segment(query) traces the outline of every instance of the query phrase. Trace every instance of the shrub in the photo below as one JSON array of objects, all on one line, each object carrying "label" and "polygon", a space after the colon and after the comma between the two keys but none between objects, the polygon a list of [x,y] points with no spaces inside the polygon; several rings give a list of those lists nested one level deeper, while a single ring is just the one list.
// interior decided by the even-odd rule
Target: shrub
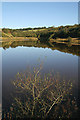
[{"label": "shrub", "polygon": [[52,33],[51,32],[43,31],[45,32],[41,32],[38,36],[38,40],[40,40],[40,42],[44,43],[49,41],[49,38]]},{"label": "shrub", "polygon": [[66,39],[68,40],[68,45],[69,47],[73,45],[71,44],[72,42],[72,38],[70,36]]},{"label": "shrub", "polygon": [[72,38],[70,36],[67,38],[69,43],[70,41],[71,43]]},{"label": "shrub", "polygon": [[[16,96],[14,98],[14,102],[10,108],[9,116],[12,118],[16,119],[23,118],[23,119],[26,118],[48,118],[48,117],[56,119],[56,118],[60,119],[64,117],[65,118],[66,116],[66,118],[71,116],[71,109],[74,109],[74,107],[71,103],[71,101],[69,97],[72,93],[71,94],[72,84],[72,83],[64,81],[66,80],[60,81],[59,82],[58,78],[55,79],[51,73],[47,74],[48,75],[44,74],[43,78],[41,75],[42,66],[39,67],[41,68],[34,68],[32,73],[28,69],[28,72],[21,73],[17,73],[16,80],[13,81],[13,83],[16,89]],[[66,110],[66,106],[67,104],[67,108]],[[65,106],[64,104],[65,102]],[[61,110],[62,108],[62,112]]]}]

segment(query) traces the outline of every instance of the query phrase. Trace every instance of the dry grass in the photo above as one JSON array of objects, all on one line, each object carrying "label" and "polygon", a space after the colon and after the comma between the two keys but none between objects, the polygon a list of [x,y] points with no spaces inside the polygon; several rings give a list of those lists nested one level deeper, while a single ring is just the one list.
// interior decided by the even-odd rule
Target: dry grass
[{"label": "dry grass", "polygon": [[[62,43],[68,45],[68,39],[67,38],[65,39],[58,38],[56,39],[50,39],[50,42]],[[80,40],[77,38],[71,38],[71,43],[69,44],[74,45],[80,45]]]},{"label": "dry grass", "polygon": [[0,37],[0,42],[4,42],[15,41],[37,41],[38,39],[34,37]]}]

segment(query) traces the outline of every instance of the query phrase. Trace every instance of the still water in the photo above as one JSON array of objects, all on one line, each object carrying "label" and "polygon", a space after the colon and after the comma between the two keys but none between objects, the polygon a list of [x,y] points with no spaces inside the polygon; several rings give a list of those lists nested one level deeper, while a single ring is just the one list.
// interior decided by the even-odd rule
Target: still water
[{"label": "still water", "polygon": [[77,94],[78,75],[78,56],[76,55],[68,54],[70,53],[61,52],[58,50],[53,50],[49,48],[45,48],[39,47],[41,48],[35,47],[27,47],[19,46],[15,48],[8,47],[10,48],[6,49],[0,48],[2,51],[2,81],[3,99],[2,97],[3,103],[3,108],[6,110],[11,103],[11,101],[10,97],[13,91],[13,88],[11,82],[12,81],[15,79],[15,74],[16,76],[17,72],[23,72],[23,71],[28,69],[29,66],[32,69],[38,65],[40,65],[42,61],[43,63],[43,68],[42,73],[48,73],[53,70],[55,74],[58,73],[59,73],[60,77],[60,79],[71,80],[74,85],[74,96],[78,95]]}]

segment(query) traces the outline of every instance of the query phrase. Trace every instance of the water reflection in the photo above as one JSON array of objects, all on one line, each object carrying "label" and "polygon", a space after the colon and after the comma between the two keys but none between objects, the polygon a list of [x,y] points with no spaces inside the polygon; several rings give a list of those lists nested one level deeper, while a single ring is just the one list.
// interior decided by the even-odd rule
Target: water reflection
[{"label": "water reflection", "polygon": [[32,46],[46,48],[51,48],[53,50],[58,50],[62,52],[69,53],[71,54],[80,56],[80,46],[76,45],[68,46],[65,44],[57,43],[53,43],[49,42],[45,44],[34,42],[30,41],[32,42],[28,41],[15,41],[11,42],[3,42],[2,45],[3,48],[6,49],[10,47],[14,48],[20,46],[32,47]]},{"label": "water reflection", "polygon": [[[42,75],[41,73],[42,69],[43,66],[41,64],[39,68],[37,67],[36,69],[34,66],[33,70],[28,70],[23,72],[17,73],[15,80],[12,82],[15,87],[14,93],[13,96],[13,101],[14,101],[5,113],[5,111],[3,111],[3,118],[6,119],[20,119],[25,118],[29,119],[34,118],[38,119],[41,118],[48,118],[49,116],[49,120],[51,118],[57,119],[66,118],[71,118],[72,114],[76,112],[78,109],[76,102],[74,98],[73,96],[72,98],[72,83],[68,80],[69,81],[62,80],[60,81],[58,76],[52,75],[55,73],[50,73]],[[73,113],[72,111],[73,108]],[[67,107],[66,105],[67,103]]]},{"label": "water reflection", "polygon": [[14,42],[8,45],[8,43],[3,43],[3,47],[4,49],[0,48],[1,49],[2,49],[2,68],[3,86],[3,111],[5,108],[5,112],[10,107],[13,101],[13,99],[11,99],[11,95],[12,95],[14,91],[14,87],[11,85],[13,80],[15,79],[15,75],[19,72],[22,72],[27,69],[28,70],[29,65],[33,71],[33,67],[36,67],[37,63],[39,66],[42,60],[44,62],[43,66],[42,75],[43,73],[47,73],[47,74],[51,72],[51,70],[54,70],[54,74],[55,73],[59,72],[60,76],[60,80],[65,79],[65,81],[66,81],[70,80],[73,84],[73,90],[74,96],[77,96],[78,88],[77,89],[78,79],[78,60],[79,50],[77,46],[73,46],[69,47],[65,45],[59,44],[61,45],[53,43],[55,44],[41,44],[33,42],[34,43],[27,42],[23,42],[19,41],[21,42]]}]

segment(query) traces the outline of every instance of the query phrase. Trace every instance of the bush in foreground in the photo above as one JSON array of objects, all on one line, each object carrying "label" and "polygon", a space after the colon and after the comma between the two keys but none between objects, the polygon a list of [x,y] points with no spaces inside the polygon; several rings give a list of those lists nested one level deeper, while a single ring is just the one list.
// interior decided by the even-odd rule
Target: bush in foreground
[{"label": "bush in foreground", "polygon": [[50,118],[58,119],[67,118],[67,119],[71,117],[73,111],[77,109],[77,107],[74,99],[73,101],[70,97],[72,94],[72,83],[69,82],[71,81],[66,82],[65,80],[60,81],[57,77],[53,77],[53,74],[49,73],[50,74],[44,74],[43,78],[41,74],[42,66],[39,67],[41,68],[34,68],[32,72],[28,70],[27,72],[21,73],[17,73],[16,80],[13,81],[13,83],[16,89],[16,95],[14,98],[14,102],[10,108],[10,109],[9,113],[8,113],[3,116],[12,120],[13,119],[23,119],[25,118],[29,120],[30,119],[47,119],[45,118],[52,119]]}]

